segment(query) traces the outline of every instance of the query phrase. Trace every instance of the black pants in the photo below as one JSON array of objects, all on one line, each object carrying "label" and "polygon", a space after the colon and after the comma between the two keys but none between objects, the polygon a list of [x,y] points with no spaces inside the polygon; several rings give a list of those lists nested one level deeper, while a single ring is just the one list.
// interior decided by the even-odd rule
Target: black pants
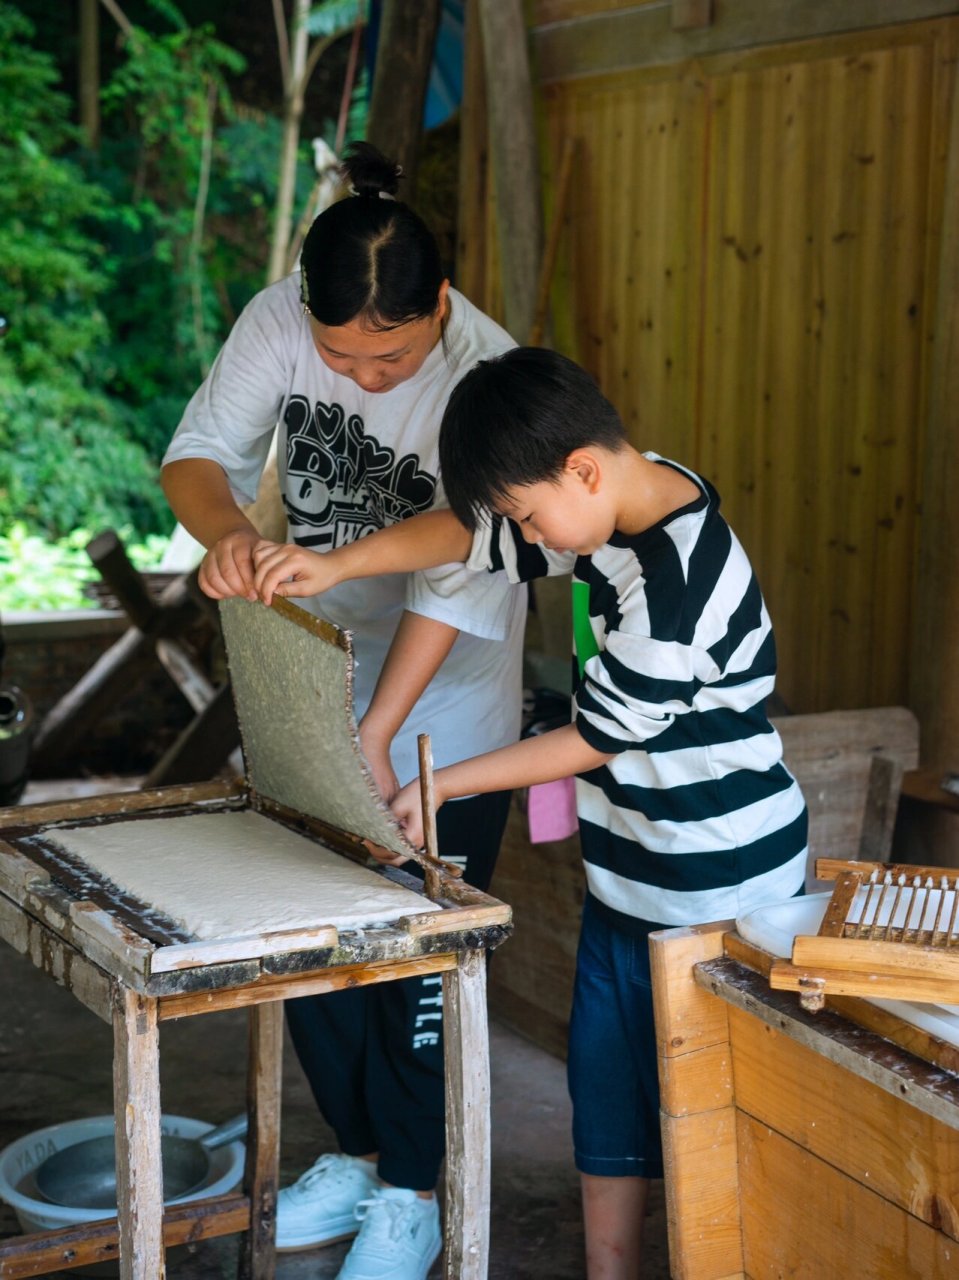
[{"label": "black pants", "polygon": [[[379,1176],[392,1185],[426,1191],[436,1186],[445,1143],[441,973],[286,1001],[286,1015],[295,1049],[322,1114],[334,1130],[343,1153],[356,1156],[379,1152]],[[460,862],[465,853],[464,880],[483,891],[489,887],[508,812],[511,792],[501,792],[446,803],[437,813],[438,848],[445,859]],[[408,863],[406,869],[415,873],[419,867]]]}]

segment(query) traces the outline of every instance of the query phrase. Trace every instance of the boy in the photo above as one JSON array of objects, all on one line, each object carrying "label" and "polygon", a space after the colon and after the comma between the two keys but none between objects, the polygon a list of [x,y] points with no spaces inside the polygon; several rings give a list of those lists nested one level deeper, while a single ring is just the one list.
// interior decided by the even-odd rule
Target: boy
[{"label": "boy", "polygon": [[[513,581],[573,570],[575,650],[579,669],[572,724],[435,772],[436,804],[460,796],[576,775],[577,806],[588,887],[580,939],[570,1032],[569,1065],[576,1162],[581,1173],[589,1280],[633,1280],[639,1274],[642,1221],[649,1178],[662,1176],[655,1044],[646,938],[654,928],[723,919],[800,891],[805,873],[807,817],[799,787],[781,762],[781,744],[763,709],[774,683],[775,651],[768,615],[746,555],[719,513],[719,498],[709,484],[682,467],[631,447],[616,412],[578,365],[547,349],[517,348],[471,369],[450,396],[440,435],[441,472],[452,511],[431,512],[321,557],[296,548],[263,544],[255,554],[260,598],[321,592],[343,578],[465,560],[472,568],[504,569]],[[418,786],[412,781],[399,792],[391,806],[415,845],[423,842]]]}]

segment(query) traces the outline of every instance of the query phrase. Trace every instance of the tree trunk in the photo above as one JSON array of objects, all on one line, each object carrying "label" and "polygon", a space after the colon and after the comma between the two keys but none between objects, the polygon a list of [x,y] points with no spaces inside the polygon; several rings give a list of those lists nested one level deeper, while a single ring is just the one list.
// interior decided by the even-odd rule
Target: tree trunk
[{"label": "tree trunk", "polygon": [[430,70],[432,65],[441,7],[440,0],[384,0],[377,47],[377,52],[367,129],[367,139],[390,158],[395,159],[403,168],[402,198],[411,203],[415,201],[416,167]]},{"label": "tree trunk", "polygon": [[100,79],[99,38],[99,0],[80,0],[78,78],[79,120],[87,145],[92,150],[98,149],[100,134],[100,116],[99,101]]},{"label": "tree trunk", "polygon": [[527,341],[533,320],[542,247],[542,226],[539,164],[533,116],[533,100],[523,0],[477,0],[483,42],[495,203],[494,207],[503,291],[506,330],[519,342]]},{"label": "tree trunk", "polygon": [[274,213],[273,231],[266,283],[271,283],[281,278],[285,269],[294,205],[297,158],[305,91],[308,42],[309,38],[306,23],[312,0],[295,0],[290,37],[289,71],[284,83],[284,116],[277,198]]}]

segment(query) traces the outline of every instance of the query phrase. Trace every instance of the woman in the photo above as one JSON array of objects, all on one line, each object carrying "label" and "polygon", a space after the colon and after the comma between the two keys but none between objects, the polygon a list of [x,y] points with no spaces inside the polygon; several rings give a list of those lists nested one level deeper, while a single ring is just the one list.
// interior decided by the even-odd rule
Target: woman
[{"label": "woman", "polygon": [[[207,595],[255,597],[253,551],[262,539],[238,505],[252,502],[277,423],[280,478],[292,542],[322,551],[445,502],[438,477],[438,427],[451,389],[477,361],[514,346],[509,335],[449,286],[434,237],[412,209],[395,199],[400,171],[370,146],[355,143],[342,167],[354,193],[328,208],[315,221],[305,241],[299,271],[257,294],[242,314],[205,381],[191,400],[164,460],[163,487],[177,518],[207,549],[199,579]],[[341,1152],[323,1155],[278,1201],[278,1248],[305,1248],[357,1233],[339,1280],[424,1280],[441,1242],[435,1187],[444,1146],[440,982],[434,976],[286,1002],[292,1039],[319,1106],[337,1136]],[[303,605],[354,633],[356,705],[363,748],[386,800],[417,772],[416,732],[429,729],[437,767],[515,741],[519,731],[521,648],[526,598],[501,575],[473,575],[459,565],[419,574],[386,576],[343,585]],[[443,855],[465,863],[465,879],[484,890],[489,884],[508,809],[509,792],[445,805],[437,825]]]}]

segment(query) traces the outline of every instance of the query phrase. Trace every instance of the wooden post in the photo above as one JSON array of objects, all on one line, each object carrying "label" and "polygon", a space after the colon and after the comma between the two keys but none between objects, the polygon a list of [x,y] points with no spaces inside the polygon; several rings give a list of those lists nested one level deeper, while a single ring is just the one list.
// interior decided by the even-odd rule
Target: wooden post
[{"label": "wooden post", "polygon": [[490,1182],[489,1055],[486,998],[486,956],[482,949],[459,953],[457,968],[444,974],[444,1043],[445,1049],[447,1182],[445,1280],[486,1280],[489,1245]]},{"label": "wooden post", "polygon": [[561,235],[566,216],[568,195],[577,145],[577,138],[568,135],[563,142],[555,188],[554,206],[539,274],[534,314],[527,340],[529,346],[538,346],[542,344],[545,330],[550,290]]},{"label": "wooden post", "polygon": [[[240,731],[230,684],[226,683],[216,690],[211,700],[182,731],[160,759],[152,767],[143,784],[147,788],[189,782],[212,774],[234,750],[240,739]],[[242,773],[242,757],[235,762],[241,766],[236,772]]]},{"label": "wooden post", "polygon": [[80,0],[79,48],[78,65],[78,97],[80,122],[87,146],[94,151],[99,148],[100,136],[100,117],[99,102],[100,80],[99,31],[99,0]]},{"label": "wooden post", "polygon": [[120,1280],[164,1280],[166,1272],[162,1229],[163,1201],[160,1118],[159,1044],[157,1002],[118,984],[114,996],[114,1105],[115,1109],[120,1268]]},{"label": "wooden post", "polygon": [[366,134],[370,142],[403,167],[404,177],[399,198],[416,205],[417,158],[423,130],[423,115],[441,11],[440,0],[383,0]]},{"label": "wooden post", "polygon": [[456,278],[459,290],[483,310],[491,311],[494,306],[488,281],[487,209],[490,192],[488,145],[488,117],[481,32],[474,4],[466,4],[464,15],[464,80],[460,116],[456,264]]},{"label": "wooden post", "polygon": [[249,1121],[244,1186],[251,1208],[250,1226],[244,1237],[238,1273],[239,1280],[273,1280],[275,1273],[275,1231],[278,1188],[279,1144],[281,1107],[283,1033],[283,1002],[273,1001],[254,1006],[249,1012],[249,1053],[247,1097]]},{"label": "wooden post", "polygon": [[[954,660],[959,639],[959,576],[956,572],[955,548],[959,539],[959,503],[954,499],[959,478],[959,434],[956,429],[956,406],[959,401],[959,237],[956,233],[959,204],[959,80],[953,68],[952,105],[946,152],[936,299],[930,359],[928,410],[924,440],[918,563],[915,575],[915,600],[902,602],[915,616],[910,665],[910,705],[920,718],[922,765],[941,771],[959,768],[959,664]],[[908,834],[925,848],[936,848],[943,865],[953,865],[959,857],[959,829],[949,814],[933,812],[915,819],[922,829]]]},{"label": "wooden post", "polygon": [[528,54],[528,37],[522,0],[478,0],[485,63],[491,151],[495,186],[494,204],[505,314],[505,327],[517,341],[525,341],[532,325],[541,255],[542,227],[539,162],[534,123],[532,82]]},{"label": "wooden post", "polygon": [[714,1280],[741,1275],[744,1267],[737,1167],[736,1126],[726,1005],[695,985],[693,967],[697,962],[723,955],[723,934],[733,926],[731,921],[662,931],[649,936],[659,1067],[670,1264],[671,1275],[678,1280]]}]

